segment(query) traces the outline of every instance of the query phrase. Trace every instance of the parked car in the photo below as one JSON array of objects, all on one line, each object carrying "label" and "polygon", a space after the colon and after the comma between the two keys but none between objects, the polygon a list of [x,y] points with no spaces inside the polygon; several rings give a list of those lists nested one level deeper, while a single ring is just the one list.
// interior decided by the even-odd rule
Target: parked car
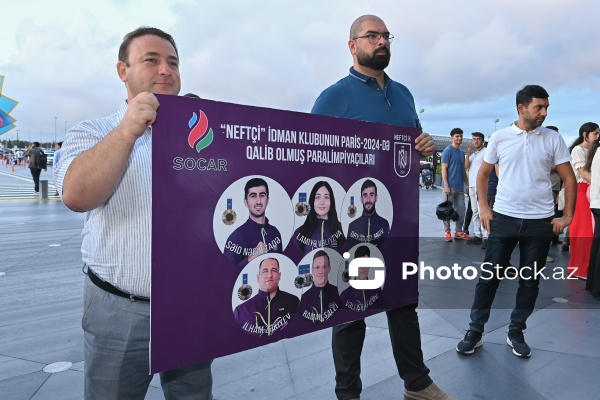
[{"label": "parked car", "polygon": [[46,151],[47,159],[47,165],[53,165],[54,159],[54,151]]}]

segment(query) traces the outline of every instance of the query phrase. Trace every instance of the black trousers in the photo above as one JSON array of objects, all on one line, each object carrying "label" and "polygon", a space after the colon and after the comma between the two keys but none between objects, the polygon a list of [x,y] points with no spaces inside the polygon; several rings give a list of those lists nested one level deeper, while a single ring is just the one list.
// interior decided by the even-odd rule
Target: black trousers
[{"label": "black trousers", "polygon": [[465,214],[465,217],[463,225],[463,231],[468,231],[471,223],[473,214],[470,197],[469,196],[467,207]]},{"label": "black trousers", "polygon": [[595,222],[594,237],[590,253],[590,259],[586,283],[585,290],[591,292],[594,297],[600,298],[600,209],[595,209],[591,209]]},{"label": "black trousers", "polygon": [[35,192],[39,192],[39,182],[41,173],[41,169],[35,168],[30,168],[31,174],[34,181],[34,188]]},{"label": "black trousers", "polygon": [[[416,391],[427,388],[432,382],[429,376],[429,369],[425,366],[422,354],[419,322],[415,304],[386,312],[388,321],[389,332],[395,361],[400,376],[404,381],[405,389]],[[341,400],[346,400],[359,397],[362,390],[362,383],[360,377],[361,368],[360,359],[365,337],[366,325],[363,319],[340,325],[332,328],[332,346],[333,356],[336,372],[336,386],[335,390],[337,398]]]}]

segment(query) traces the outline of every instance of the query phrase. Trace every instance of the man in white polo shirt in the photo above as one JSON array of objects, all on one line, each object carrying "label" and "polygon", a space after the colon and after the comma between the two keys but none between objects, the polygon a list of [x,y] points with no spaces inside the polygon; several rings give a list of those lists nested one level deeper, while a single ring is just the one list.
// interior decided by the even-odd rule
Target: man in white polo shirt
[{"label": "man in white polo shirt", "polygon": [[467,244],[482,244],[483,249],[487,248],[488,232],[482,227],[477,200],[477,195],[476,184],[477,174],[482,164],[486,148],[484,145],[484,134],[480,132],[472,132],[472,145],[468,146],[464,164],[465,170],[468,170],[469,194],[472,212],[472,218],[474,234],[467,242]]},{"label": "man in white polo shirt", "polygon": [[[570,165],[571,158],[564,140],[557,132],[542,127],[549,105],[549,96],[545,89],[536,85],[526,85],[516,94],[516,101],[519,119],[509,127],[496,132],[491,137],[477,179],[479,206],[482,225],[490,233],[480,279],[477,284],[470,316],[471,320],[469,329],[456,348],[459,353],[472,354],[476,348],[482,345],[483,326],[488,320],[496,291],[501,279],[495,267],[508,265],[512,253],[518,242],[520,251],[519,282],[515,306],[511,314],[507,342],[513,349],[513,353],[520,357],[530,357],[531,351],[524,338],[523,332],[526,328],[526,321],[533,311],[539,290],[539,277],[534,273],[545,267],[552,232],[560,232],[570,224],[574,211],[576,192],[575,178]],[[555,218],[550,174],[551,165],[555,165],[565,187],[565,210],[562,218]],[[489,176],[495,164],[499,164],[500,176],[493,213],[486,202]]]}]

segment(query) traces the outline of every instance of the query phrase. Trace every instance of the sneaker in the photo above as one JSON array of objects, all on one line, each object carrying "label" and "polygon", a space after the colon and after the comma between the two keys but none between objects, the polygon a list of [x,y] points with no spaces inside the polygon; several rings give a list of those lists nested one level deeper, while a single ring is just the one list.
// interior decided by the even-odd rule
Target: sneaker
[{"label": "sneaker", "polygon": [[471,238],[466,234],[463,232],[455,232],[454,238],[456,239],[467,240]]},{"label": "sneaker", "polygon": [[487,249],[488,243],[488,239],[483,239],[482,241],[481,248],[483,249]]},{"label": "sneaker", "polygon": [[451,231],[447,231],[446,233],[445,231],[445,241],[448,242],[452,242],[452,236],[450,232]]},{"label": "sneaker", "polygon": [[476,348],[482,346],[483,342],[482,337],[482,333],[472,330],[468,330],[462,340],[458,343],[456,347],[456,351],[462,354],[473,354]]},{"label": "sneaker", "polygon": [[469,235],[469,233],[468,228],[463,228],[463,232],[467,235]]},{"label": "sneaker", "polygon": [[434,383],[432,382],[428,387],[422,390],[418,391],[411,391],[407,389],[404,390],[404,396],[410,399],[421,400],[456,400],[456,399],[443,391]]},{"label": "sneaker", "polygon": [[516,356],[521,357],[530,357],[531,353],[530,347],[526,343],[524,339],[524,333],[520,330],[514,330],[508,332],[507,340],[507,344],[513,348],[513,352]]},{"label": "sneaker", "polygon": [[467,240],[467,244],[482,244],[482,241],[481,237],[475,236]]}]

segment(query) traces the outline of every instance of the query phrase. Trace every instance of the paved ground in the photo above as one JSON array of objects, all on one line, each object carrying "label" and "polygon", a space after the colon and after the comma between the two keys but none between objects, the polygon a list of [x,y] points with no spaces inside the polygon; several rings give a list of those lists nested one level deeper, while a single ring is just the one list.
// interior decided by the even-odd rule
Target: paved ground
[{"label": "paved ground", "polygon": [[[58,200],[16,199],[17,193],[4,197],[9,187],[33,188],[27,168],[14,173],[0,169],[0,314],[0,400],[58,400],[81,399],[83,391],[82,319],[82,276],[79,246],[84,215],[71,212]],[[583,281],[548,281],[542,283],[536,311],[529,320],[526,337],[533,350],[531,359],[521,359],[514,356],[505,342],[508,319],[514,299],[516,282],[504,282],[500,287],[481,350],[467,357],[457,354],[454,348],[468,324],[468,315],[475,282],[426,280],[420,283],[420,319],[424,354],[434,380],[458,399],[534,400],[539,399],[599,399],[600,385],[597,378],[600,365],[600,302],[592,299],[583,289]],[[330,329],[214,360],[214,397],[219,400],[242,399],[334,399],[334,373],[330,349]],[[385,314],[368,318],[367,337],[363,357],[363,399],[402,399],[402,384],[392,359]],[[441,224],[432,214],[441,197],[440,191],[421,190],[420,258],[433,267],[453,264],[478,266],[484,251],[464,242],[443,243]],[[565,270],[568,256],[555,245],[549,254],[557,260],[548,267]],[[145,399],[163,399],[162,393],[155,378]],[[44,368],[63,361],[65,370],[58,372],[45,372]]]},{"label": "paved ground", "polygon": [[[39,194],[34,193],[34,186],[29,168],[21,166],[13,167],[0,162],[0,177],[4,177],[0,181],[0,201],[4,200],[27,199],[36,199],[41,198]],[[48,193],[48,198],[59,198],[55,194],[55,189],[52,176],[53,171],[51,164],[46,171],[42,171],[39,179],[48,181],[49,188]]]}]

